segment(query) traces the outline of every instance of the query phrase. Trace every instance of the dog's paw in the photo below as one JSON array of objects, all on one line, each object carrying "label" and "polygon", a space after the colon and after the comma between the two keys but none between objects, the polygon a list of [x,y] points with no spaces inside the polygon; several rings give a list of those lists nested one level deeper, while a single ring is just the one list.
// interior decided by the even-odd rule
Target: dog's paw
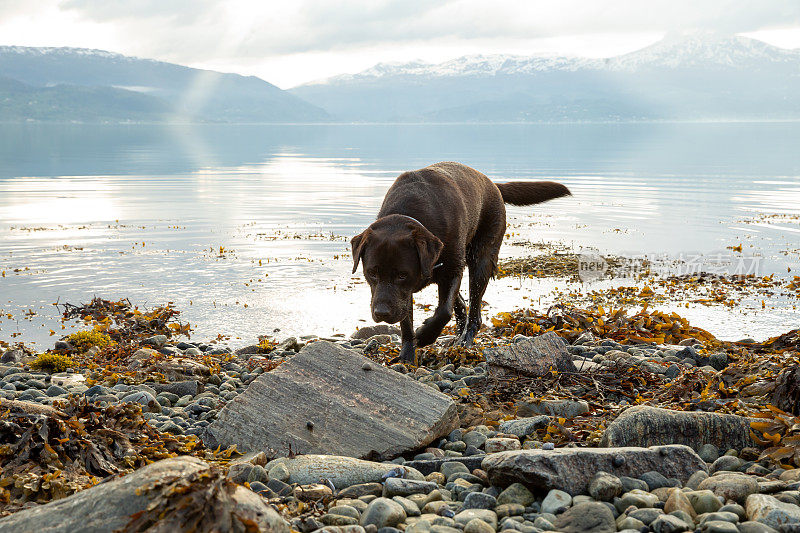
[{"label": "dog's paw", "polygon": [[440,326],[429,319],[428,318],[415,332],[415,337],[416,345],[421,347],[429,345],[434,343],[444,327]]},{"label": "dog's paw", "polygon": [[400,360],[407,363],[411,363],[416,364],[416,351],[413,344],[405,344],[401,349],[399,356]]}]

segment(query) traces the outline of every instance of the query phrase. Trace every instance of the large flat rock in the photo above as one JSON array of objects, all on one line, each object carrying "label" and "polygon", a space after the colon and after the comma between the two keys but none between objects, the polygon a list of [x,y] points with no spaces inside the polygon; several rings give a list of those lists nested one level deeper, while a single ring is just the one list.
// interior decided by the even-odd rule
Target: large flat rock
[{"label": "large flat rock", "polygon": [[322,478],[328,480],[338,489],[358,484],[382,482],[385,476],[393,472],[403,478],[424,481],[424,476],[417,470],[411,467],[389,463],[382,463],[358,459],[350,457],[310,454],[312,455],[299,455],[290,459],[281,458],[273,461],[265,467],[269,470],[274,464],[282,463],[286,468],[289,474],[288,483],[304,485],[306,484],[319,483]]},{"label": "large flat rock", "polygon": [[576,368],[569,353],[566,349],[564,342],[558,335],[552,332],[512,343],[508,345],[489,348],[484,351],[484,355],[488,363],[491,374],[500,377],[519,375],[538,377],[548,374],[551,368],[564,372],[577,372]]},{"label": "large flat rock", "polygon": [[545,492],[554,489],[565,491],[572,495],[587,494],[590,481],[599,470],[618,476],[627,476],[637,478],[648,471],[656,471],[669,478],[677,478],[684,484],[691,475],[700,470],[708,472],[706,464],[690,447],[678,445],[644,448],[633,447],[617,448],[560,448],[552,450],[517,450],[488,455],[482,462],[482,469],[486,471],[493,485],[504,486],[519,482],[536,491]]},{"label": "large flat rock", "polygon": [[374,459],[387,459],[424,446],[458,427],[457,407],[449,397],[404,375],[379,365],[354,352],[327,341],[319,341],[307,345],[295,356],[274,370],[261,375],[241,394],[223,408],[204,436],[204,442],[212,448],[236,445],[240,451],[273,451],[278,453],[325,454]]},{"label": "large flat rock", "polygon": [[734,415],[702,412],[694,412],[678,411],[647,406],[634,406],[626,410],[613,421],[605,431],[601,439],[600,445],[609,447],[626,446],[652,446],[672,444],[682,444],[698,450],[705,444],[712,444],[723,450],[731,448],[739,449],[753,445],[750,433],[750,422],[748,418]]},{"label": "large flat rock", "polygon": [[[160,490],[147,490],[156,483],[167,482],[209,469],[209,465],[198,459],[190,457],[179,457],[155,462],[123,477],[109,481],[48,504],[17,512],[0,520],[0,532],[73,533],[103,533],[120,529],[127,525],[132,514],[145,510],[155,496],[160,494]],[[233,495],[236,509],[256,518],[259,531],[289,533],[289,526],[262,498],[244,487],[237,487]]]}]

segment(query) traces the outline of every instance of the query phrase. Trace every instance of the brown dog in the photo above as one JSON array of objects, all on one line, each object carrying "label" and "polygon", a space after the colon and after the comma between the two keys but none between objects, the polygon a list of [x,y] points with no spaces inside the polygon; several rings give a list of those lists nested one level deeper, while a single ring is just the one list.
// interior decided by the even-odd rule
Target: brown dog
[{"label": "brown dog", "polygon": [[[372,292],[371,311],[375,322],[400,323],[402,340],[401,359],[407,361],[415,360],[415,346],[424,346],[434,342],[455,311],[457,329],[457,343],[465,346],[471,344],[481,325],[481,302],[489,280],[496,272],[499,251],[506,229],[505,203],[516,205],[529,205],[572,194],[565,186],[554,182],[518,182],[495,184],[480,172],[457,162],[441,162],[422,169],[401,174],[387,192],[377,218],[366,230],[352,239],[353,274],[362,260],[364,274]],[[412,295],[432,283],[438,284],[439,302],[434,314],[413,332]],[[469,316],[459,289],[465,265],[469,267]]]}]

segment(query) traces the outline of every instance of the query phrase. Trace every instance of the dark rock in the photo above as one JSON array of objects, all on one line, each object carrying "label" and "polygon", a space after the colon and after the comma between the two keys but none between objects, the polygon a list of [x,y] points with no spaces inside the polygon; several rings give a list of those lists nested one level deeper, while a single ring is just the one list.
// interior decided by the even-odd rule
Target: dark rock
[{"label": "dark rock", "polygon": [[[696,471],[707,471],[707,466],[694,451],[685,446],[673,445],[664,447],[603,449],[579,448],[561,448],[549,451],[541,450],[521,450],[497,453],[487,456],[482,463],[482,469],[486,471],[493,485],[506,486],[515,482],[520,482],[532,489],[542,491],[557,489],[565,491],[572,495],[587,494],[589,484],[597,471],[604,471],[619,476],[639,477],[648,471],[657,471],[684,482]],[[616,456],[626,459],[622,465],[615,468],[613,463]]]},{"label": "dark rock", "polygon": [[[307,345],[294,357],[272,371],[262,374],[251,383],[245,392],[228,402],[208,429],[204,441],[210,448],[236,446],[244,452],[288,448],[302,454],[321,453],[359,457],[390,458],[421,447],[449,433],[459,424],[456,405],[450,398],[411,378],[377,365],[369,373],[362,370],[367,358],[327,341],[319,341]],[[316,420],[313,432],[306,427],[306,420]]]},{"label": "dark rock", "polygon": [[356,499],[366,495],[381,496],[383,489],[382,483],[362,483],[360,484],[352,485],[341,490],[337,495],[339,499]]},{"label": "dark rock", "polygon": [[610,424],[603,434],[600,445],[606,447],[637,446],[652,446],[672,444],[682,444],[698,449],[705,444],[713,444],[718,447],[740,449],[753,444],[750,434],[750,422],[748,418],[734,415],[700,412],[677,411],[646,406],[635,406],[626,410]]},{"label": "dark rock", "polygon": [[577,401],[569,400],[544,400],[538,401],[526,400],[522,400],[515,403],[517,415],[522,417],[526,417],[534,415],[546,415],[554,417],[561,417],[569,419],[589,413],[589,406],[587,402],[581,400]]},{"label": "dark rock", "polygon": [[504,346],[489,348],[484,351],[484,356],[489,365],[490,373],[499,377],[510,375],[542,376],[548,374],[551,368],[561,371],[576,372],[577,370],[563,340],[553,332],[549,332],[542,335],[517,342]]},{"label": "dark rock", "polygon": [[5,351],[0,359],[0,363],[6,364],[9,363],[16,363],[20,361],[24,355],[24,351],[17,349],[10,349]]},{"label": "dark rock", "polygon": [[[71,533],[78,531],[85,533],[101,533],[123,529],[130,520],[130,516],[146,509],[153,499],[162,493],[158,490],[147,490],[155,485],[209,469],[207,463],[192,457],[181,457],[162,460],[143,467],[123,477],[110,480],[67,497],[42,505],[17,512],[0,520],[0,531],[23,532]],[[244,487],[238,486],[233,496],[237,509],[244,514],[257,517],[257,522],[252,525],[262,532],[289,533],[289,525],[263,499]],[[169,526],[160,523],[169,531]]]},{"label": "dark rock", "polygon": [[394,477],[386,479],[384,484],[383,497],[406,496],[413,494],[427,494],[438,488],[437,484],[433,482],[415,480]]},{"label": "dark rock", "polygon": [[640,476],[640,479],[646,482],[650,491],[660,488],[665,487],[671,487],[675,486],[674,480],[670,480],[660,473],[655,471],[651,471],[645,473]]}]

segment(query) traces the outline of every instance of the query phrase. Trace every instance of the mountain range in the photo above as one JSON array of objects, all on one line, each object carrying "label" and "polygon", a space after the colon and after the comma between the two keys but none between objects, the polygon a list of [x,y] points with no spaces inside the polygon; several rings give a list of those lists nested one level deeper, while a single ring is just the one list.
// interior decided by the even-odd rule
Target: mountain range
[{"label": "mountain range", "polygon": [[256,122],[306,122],[327,121],[331,118],[325,111],[259,78],[192,68],[153,60],[130,57],[104,51],[75,48],[42,48],[2,46],[0,50],[0,121],[39,120],[68,121],[109,121]]},{"label": "mountain range", "polygon": [[800,50],[785,50],[747,37],[697,33],[670,35],[648,47],[614,58],[534,57],[499,55],[462,57],[437,64],[418,62],[379,64],[360,73],[342,75],[283,90],[259,78],[215,72],[97,50],[61,48],[0,47],[0,121],[73,121],[96,122],[144,121],[188,121],[246,123],[293,122],[511,122],[695,120],[800,120]]},{"label": "mountain range", "polygon": [[292,88],[291,93],[325,109],[340,120],[365,121],[513,121],[722,120],[760,119],[800,119],[800,50],[781,49],[751,38],[700,33],[688,35],[669,35],[659,42],[631,53],[607,59],[570,58],[566,57],[468,56],[437,64],[416,62],[397,64],[379,64],[358,74],[338,76]]}]

